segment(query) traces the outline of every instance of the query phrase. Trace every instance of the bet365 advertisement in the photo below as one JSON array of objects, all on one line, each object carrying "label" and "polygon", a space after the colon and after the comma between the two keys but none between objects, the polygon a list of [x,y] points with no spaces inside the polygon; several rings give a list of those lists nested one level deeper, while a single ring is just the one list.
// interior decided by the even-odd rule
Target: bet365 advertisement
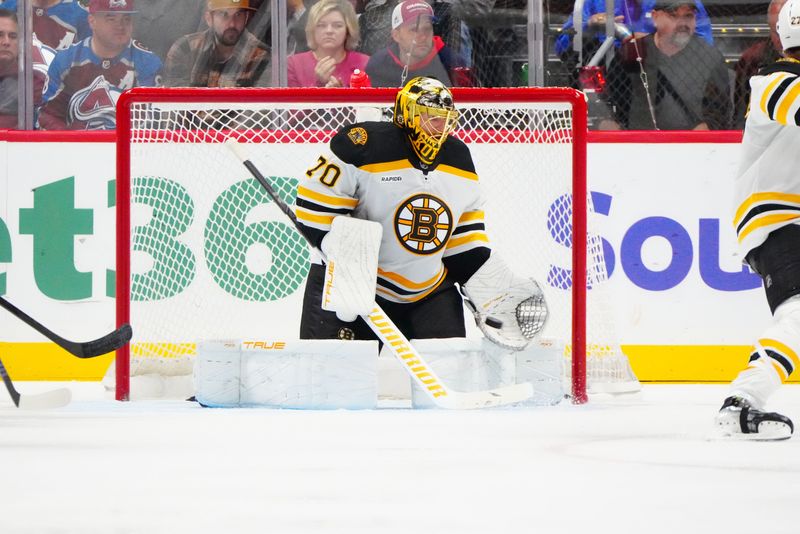
[{"label": "bet365 advertisement", "polygon": [[[732,183],[738,156],[737,143],[590,143],[588,154],[588,181],[595,213],[590,216],[590,226],[600,236],[610,280],[607,287],[609,322],[641,380],[666,381],[727,381],[746,363],[748,346],[770,320],[769,312],[762,293],[760,279],[741,264],[731,223]],[[79,340],[93,339],[115,328],[115,147],[113,142],[44,142],[0,141],[0,242],[0,293],[64,337]],[[0,347],[20,378],[95,379],[101,376],[111,357],[91,362],[72,361],[52,348],[41,336],[4,311],[0,316]],[[292,283],[260,303],[275,330],[296,333],[302,283]],[[514,160],[513,150],[527,150],[522,145],[511,148],[507,158]]]}]

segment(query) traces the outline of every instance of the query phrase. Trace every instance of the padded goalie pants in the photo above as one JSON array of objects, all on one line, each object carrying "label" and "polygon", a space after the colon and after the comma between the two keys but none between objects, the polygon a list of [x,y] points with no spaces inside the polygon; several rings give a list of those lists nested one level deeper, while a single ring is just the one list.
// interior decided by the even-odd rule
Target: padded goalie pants
[{"label": "padded goalie pants", "polygon": [[[416,339],[466,337],[466,332],[462,297],[454,285],[445,281],[432,294],[417,302],[406,304],[399,304],[377,297],[376,301],[408,339]],[[308,276],[304,295],[300,331],[300,339],[343,339],[376,340],[377,338],[365,321],[360,317],[353,322],[346,322],[339,320],[334,312],[323,310],[321,306],[325,269],[322,265],[312,264]]]}]

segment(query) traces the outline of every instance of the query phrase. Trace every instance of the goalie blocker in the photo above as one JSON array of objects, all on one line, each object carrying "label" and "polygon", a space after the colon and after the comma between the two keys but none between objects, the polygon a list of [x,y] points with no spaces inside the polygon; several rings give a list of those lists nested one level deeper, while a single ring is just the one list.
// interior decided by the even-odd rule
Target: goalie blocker
[{"label": "goalie blocker", "polygon": [[378,223],[350,217],[339,216],[333,219],[331,229],[322,241],[321,248],[326,258],[326,270],[321,305],[324,310],[333,311],[340,320],[353,323],[359,315],[369,315],[374,305],[375,298],[379,252],[383,228]]}]

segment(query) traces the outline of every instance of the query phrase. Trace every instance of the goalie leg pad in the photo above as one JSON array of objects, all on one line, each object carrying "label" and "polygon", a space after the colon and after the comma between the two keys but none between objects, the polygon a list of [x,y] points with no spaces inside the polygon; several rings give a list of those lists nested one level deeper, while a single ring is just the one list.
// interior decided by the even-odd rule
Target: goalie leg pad
[{"label": "goalie leg pad", "polygon": [[514,350],[520,350],[526,347],[534,337],[543,330],[548,316],[548,311],[544,295],[537,283],[532,279],[516,276],[496,253],[492,253],[488,260],[478,269],[462,288],[468,304],[472,310],[478,326],[487,338],[502,347]]},{"label": "goalie leg pad", "polygon": [[195,397],[201,405],[213,407],[268,407],[302,409],[371,409],[377,405],[377,341],[297,340],[285,342],[246,340],[229,342],[212,341],[198,344],[198,354],[195,369]]},{"label": "goalie leg pad", "polygon": [[368,315],[372,309],[375,298],[377,278],[378,257],[383,229],[379,223],[344,216],[334,217],[331,229],[320,244],[326,259],[326,269],[322,300],[322,309],[330,311],[334,311],[342,321],[354,321],[359,315]]}]

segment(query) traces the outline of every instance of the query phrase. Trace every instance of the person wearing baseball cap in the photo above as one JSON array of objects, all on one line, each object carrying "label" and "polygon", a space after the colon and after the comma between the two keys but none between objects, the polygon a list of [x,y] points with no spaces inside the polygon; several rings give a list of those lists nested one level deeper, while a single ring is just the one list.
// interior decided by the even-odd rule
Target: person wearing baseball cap
[{"label": "person wearing baseball cap", "polygon": [[88,21],[92,31],[91,36],[65,50],[58,52],[49,67],[43,105],[39,114],[38,124],[41,129],[76,129],[93,130],[114,128],[116,102],[121,93],[136,86],[161,86],[161,73],[162,63],[160,58],[132,39],[135,10],[134,0],[90,0],[88,6]]},{"label": "person wearing baseball cap", "polygon": [[391,37],[392,41],[388,47],[375,53],[365,67],[374,87],[400,87],[409,79],[418,76],[426,76],[435,78],[447,85],[453,85],[450,75],[452,68],[463,67],[464,61],[437,36],[433,34],[434,13],[431,5],[423,0],[404,0],[395,7],[391,16]]},{"label": "person wearing baseball cap", "polygon": [[209,29],[205,31],[186,35],[174,43],[167,54],[165,70],[165,85],[172,86],[213,87],[239,87],[269,84],[269,65],[270,55],[267,47],[245,28],[255,8],[251,6],[250,0],[208,0],[207,8],[204,17]]},{"label": "person wearing baseball cap", "polygon": [[[583,2],[582,25],[583,54],[587,60],[595,53],[606,37],[606,21],[609,16],[613,18],[615,25],[615,47],[620,48],[629,33],[639,37],[655,32],[652,15],[658,0],[614,0],[612,14],[607,11],[606,0],[587,0]],[[576,33],[573,16],[569,15],[554,43],[554,52],[568,65],[573,65],[578,59],[573,49],[573,38]],[[714,43],[710,19],[706,10],[700,0],[694,3],[697,9],[696,18],[696,33],[710,44]],[[667,6],[673,3],[668,1],[661,6]]]},{"label": "person wearing baseball cap", "polygon": [[136,11],[132,0],[90,0],[88,5],[89,17],[89,24],[92,30],[92,49],[101,58],[115,57],[131,43],[134,22],[132,16]]},{"label": "person wearing baseball cap", "polygon": [[[698,7],[693,0],[657,0],[651,13],[656,31],[630,42],[623,47],[631,53],[619,55],[609,68],[606,86],[609,90],[609,101],[615,111],[616,128],[639,130],[657,129],[664,130],[704,130],[727,129],[730,124],[732,107],[727,66],[721,52],[696,34]],[[602,129],[614,129],[615,124],[600,124]],[[647,85],[643,83],[641,69],[646,73]]]}]

